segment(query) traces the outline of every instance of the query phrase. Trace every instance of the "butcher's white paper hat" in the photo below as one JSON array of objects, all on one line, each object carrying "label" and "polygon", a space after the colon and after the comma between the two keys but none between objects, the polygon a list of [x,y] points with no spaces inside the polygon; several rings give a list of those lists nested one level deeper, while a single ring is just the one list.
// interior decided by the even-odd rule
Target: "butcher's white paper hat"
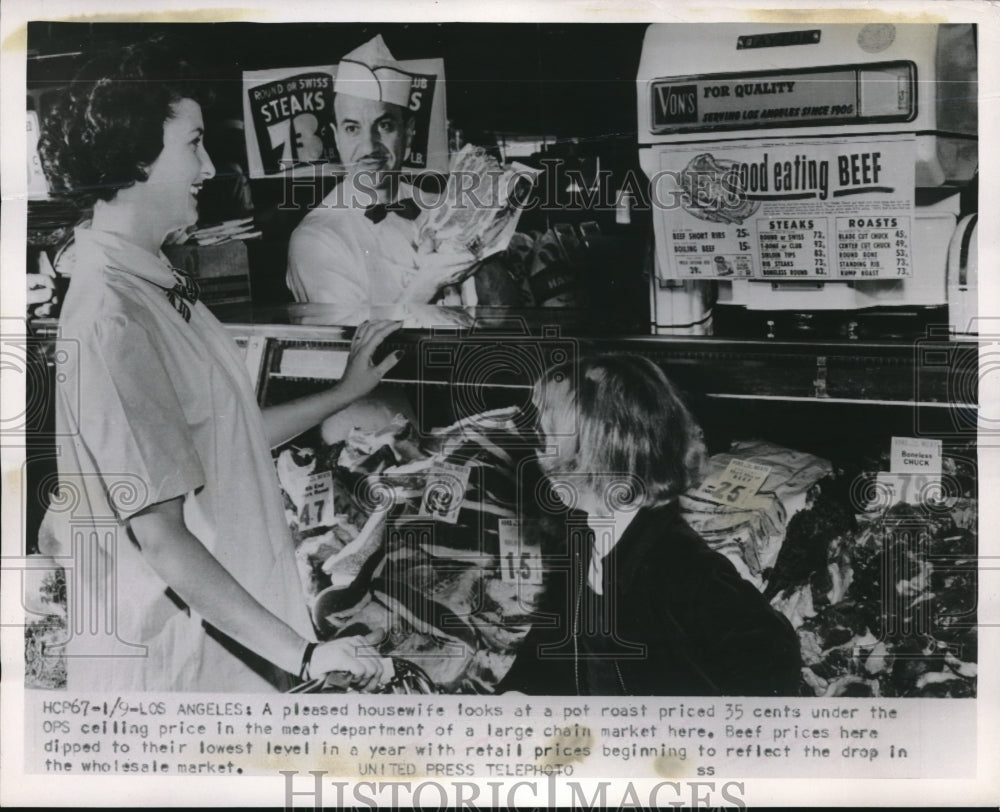
[{"label": "butcher's white paper hat", "polygon": [[408,108],[412,77],[397,64],[380,34],[341,58],[338,66],[333,92],[371,100],[391,103]]}]

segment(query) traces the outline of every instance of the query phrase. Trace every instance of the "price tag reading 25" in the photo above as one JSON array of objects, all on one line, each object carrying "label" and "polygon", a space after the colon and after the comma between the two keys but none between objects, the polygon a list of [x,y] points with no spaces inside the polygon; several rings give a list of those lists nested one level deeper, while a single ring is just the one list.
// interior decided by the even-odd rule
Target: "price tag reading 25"
[{"label": "price tag reading 25", "polygon": [[752,499],[766,480],[772,470],[771,466],[751,462],[744,460],[732,459],[722,473],[709,476],[699,488],[698,495],[718,504],[744,508],[748,500]]},{"label": "price tag reading 25", "polygon": [[500,568],[501,580],[507,582],[519,582],[525,584],[540,585],[542,581],[542,566],[540,545],[530,545],[525,542],[520,519],[500,518],[498,524]]}]

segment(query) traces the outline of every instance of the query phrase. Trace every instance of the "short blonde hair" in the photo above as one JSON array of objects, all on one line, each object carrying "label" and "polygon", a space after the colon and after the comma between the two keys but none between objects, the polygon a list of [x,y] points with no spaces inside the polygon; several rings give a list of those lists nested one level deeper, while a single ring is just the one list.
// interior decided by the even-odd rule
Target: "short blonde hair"
[{"label": "short blonde hair", "polygon": [[556,440],[561,448],[559,456],[542,458],[543,469],[552,477],[564,475],[591,493],[608,498],[607,489],[624,477],[636,484],[638,491],[634,497],[639,506],[654,506],[669,502],[698,482],[705,459],[704,435],[674,386],[656,364],[642,356],[619,354],[588,357],[549,368],[535,384],[533,399],[538,409],[540,427],[548,440]]}]

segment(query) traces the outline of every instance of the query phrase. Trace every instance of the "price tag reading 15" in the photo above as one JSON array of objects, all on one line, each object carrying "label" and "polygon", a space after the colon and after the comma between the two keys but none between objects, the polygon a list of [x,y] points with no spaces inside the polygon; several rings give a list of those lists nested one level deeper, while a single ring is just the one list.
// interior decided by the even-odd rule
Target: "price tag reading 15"
[{"label": "price tag reading 15", "polygon": [[698,495],[717,504],[739,507],[745,506],[748,500],[752,499],[766,480],[772,470],[771,466],[759,464],[733,458],[722,473],[709,476],[699,488]]},{"label": "price tag reading 15", "polygon": [[541,550],[539,545],[529,545],[524,540],[520,521],[516,519],[500,518],[498,523],[500,570],[501,580],[505,581],[539,585],[542,581],[542,573]]}]

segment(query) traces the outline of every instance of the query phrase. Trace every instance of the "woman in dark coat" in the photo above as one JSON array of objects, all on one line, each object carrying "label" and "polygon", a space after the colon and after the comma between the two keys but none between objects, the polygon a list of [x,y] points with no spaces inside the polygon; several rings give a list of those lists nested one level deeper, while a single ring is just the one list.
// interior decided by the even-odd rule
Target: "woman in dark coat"
[{"label": "woman in dark coat", "polygon": [[797,694],[801,663],[797,637],[789,624],[724,556],[712,550],[681,516],[676,497],[696,482],[705,455],[701,432],[670,381],[654,363],[642,357],[619,355],[590,358],[550,370],[536,383],[534,397],[545,452],[539,458],[556,494],[571,510],[567,537],[570,549],[568,572],[554,578],[549,609],[564,619],[563,627],[544,643],[538,634],[529,639],[525,659],[518,663],[503,687],[527,692],[608,695],[728,695],[773,696]]}]

